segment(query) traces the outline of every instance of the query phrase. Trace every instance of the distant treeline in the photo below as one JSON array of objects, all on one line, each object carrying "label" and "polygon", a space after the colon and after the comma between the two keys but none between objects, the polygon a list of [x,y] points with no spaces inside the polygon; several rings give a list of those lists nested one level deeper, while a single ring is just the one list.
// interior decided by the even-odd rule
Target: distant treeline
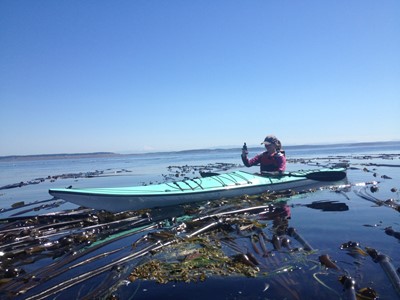
[{"label": "distant treeline", "polygon": [[[382,146],[389,145],[387,146],[393,145],[398,146],[400,151],[400,141],[387,141],[383,142],[367,142],[347,143],[325,144],[316,144],[294,145],[283,145],[283,149],[298,149],[296,150],[305,149],[313,149],[336,148],[340,148],[361,147]],[[221,152],[233,150],[236,151],[242,147],[242,146],[238,147],[231,147],[211,149],[201,149],[187,150],[177,151],[173,153],[193,153],[216,152]],[[253,149],[260,148],[265,148],[258,144],[257,146],[248,146]]]},{"label": "distant treeline", "polygon": [[92,153],[69,153],[53,154],[49,154],[27,155],[20,155],[4,156],[0,156],[0,161],[3,160],[8,160],[6,161],[15,160],[32,160],[53,159],[78,158],[97,157],[104,157],[119,156],[119,154],[111,152],[94,152]]},{"label": "distant treeline", "polygon": [[385,141],[383,142],[365,142],[345,143],[327,144],[323,144],[317,145],[319,144],[309,145],[296,145],[286,146],[286,148],[294,148],[298,149],[305,148],[329,148],[350,147],[361,147],[382,146],[389,145],[387,146],[393,145],[400,146],[400,141]]},{"label": "distant treeline", "polygon": [[[78,158],[103,157],[126,156],[131,156],[169,154],[183,154],[190,153],[194,154],[199,153],[204,153],[211,152],[209,153],[232,151],[240,151],[241,146],[237,147],[227,147],[203,149],[199,149],[176,151],[157,152],[143,153],[121,154],[110,152],[75,153],[52,154],[32,155],[28,155],[0,156],[0,161],[23,160],[59,159]],[[326,144],[302,145],[283,145],[284,149],[288,150],[289,149],[299,150],[304,149],[313,149],[336,148],[366,147],[377,146],[398,146],[400,151],[400,141],[389,141],[385,142],[366,142],[348,143]],[[262,148],[262,146],[249,146],[249,148]]]}]

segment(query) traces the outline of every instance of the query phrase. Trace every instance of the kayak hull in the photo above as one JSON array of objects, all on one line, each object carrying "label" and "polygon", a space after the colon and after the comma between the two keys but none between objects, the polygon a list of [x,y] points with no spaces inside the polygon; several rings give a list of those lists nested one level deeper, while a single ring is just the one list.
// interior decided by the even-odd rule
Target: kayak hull
[{"label": "kayak hull", "polygon": [[69,189],[50,189],[49,193],[53,196],[81,206],[113,212],[118,212],[130,210],[136,210],[159,207],[172,206],[189,203],[215,200],[223,198],[230,198],[240,196],[245,194],[250,195],[255,195],[270,191],[292,190],[296,191],[308,189],[322,184],[321,182],[307,178],[305,173],[296,173],[296,176],[286,176],[272,177],[260,176],[241,171],[236,171],[228,173],[204,178],[197,178],[183,181],[144,186],[107,188]]}]

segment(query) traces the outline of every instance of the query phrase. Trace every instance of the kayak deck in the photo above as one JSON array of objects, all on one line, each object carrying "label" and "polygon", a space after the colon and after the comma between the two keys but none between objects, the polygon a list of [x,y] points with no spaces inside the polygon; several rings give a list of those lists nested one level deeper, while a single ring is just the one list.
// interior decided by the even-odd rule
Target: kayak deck
[{"label": "kayak deck", "polygon": [[153,185],[148,185],[128,187],[98,188],[74,188],[50,189],[50,193],[61,192],[87,194],[128,196],[133,195],[161,195],[167,193],[188,193],[210,191],[223,188],[233,188],[245,185],[267,185],[288,182],[298,181],[304,179],[303,177],[293,177],[289,176],[275,177],[268,177],[252,174],[242,171],[236,171],[234,172],[217,175],[204,178],[195,178],[182,181],[165,183]]},{"label": "kayak deck", "polygon": [[114,211],[121,211],[174,205],[198,201],[218,199],[222,197],[233,197],[245,194],[253,195],[262,193],[268,191],[278,191],[288,189],[303,189],[317,181],[308,179],[307,175],[313,172],[320,171],[326,172],[333,169],[325,169],[323,170],[309,170],[283,174],[282,176],[261,176],[242,171],[236,171],[208,177],[204,178],[195,178],[182,181],[143,186],[102,188],[81,188],[59,189],[50,189],[49,193],[54,196],[76,204],[93,208]]}]

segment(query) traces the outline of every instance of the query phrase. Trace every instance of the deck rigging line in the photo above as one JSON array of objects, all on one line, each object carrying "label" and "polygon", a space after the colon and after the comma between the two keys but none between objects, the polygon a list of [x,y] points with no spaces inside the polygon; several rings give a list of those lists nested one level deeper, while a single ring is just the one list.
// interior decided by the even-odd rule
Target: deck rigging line
[{"label": "deck rigging line", "polygon": [[[196,179],[190,179],[190,181],[195,182],[193,183],[197,184],[203,191],[204,189],[199,182],[196,181]],[[201,183],[201,179],[199,179],[200,181]]]},{"label": "deck rigging line", "polygon": [[[180,189],[178,190],[183,191],[192,190],[193,191],[197,188],[192,186],[185,180],[183,181],[179,181],[179,183],[177,182],[176,181],[172,182],[173,185],[170,184],[170,183],[166,183],[166,185],[174,189]],[[201,186],[202,185],[193,179],[191,179],[189,180],[195,183],[195,184],[203,190],[205,189]],[[184,188],[178,184],[181,183],[187,184],[186,185],[191,189],[185,188]]]},{"label": "deck rigging line", "polygon": [[217,177],[211,177],[218,181],[223,185],[221,186],[229,186],[220,179],[223,178],[231,181],[236,185],[240,185],[240,184],[237,179],[232,175],[234,175],[239,178],[245,180],[248,184],[252,184],[252,182],[250,181],[244,176],[239,173],[233,172],[234,173],[230,173],[222,174]]}]

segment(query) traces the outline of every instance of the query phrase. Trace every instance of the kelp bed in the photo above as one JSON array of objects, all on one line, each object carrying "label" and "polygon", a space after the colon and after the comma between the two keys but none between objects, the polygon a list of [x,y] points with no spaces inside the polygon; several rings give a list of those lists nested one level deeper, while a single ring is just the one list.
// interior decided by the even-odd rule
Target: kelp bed
[{"label": "kelp bed", "polygon": [[[370,201],[376,207],[386,207],[397,215],[399,210],[398,180],[379,172],[380,165],[364,162],[371,157],[330,157],[290,162],[306,165],[346,164],[351,172],[371,174],[371,181],[354,183],[342,182],[335,185],[301,192],[268,193],[250,197],[246,195],[232,199],[221,199],[211,202],[194,205],[113,214],[84,208],[47,215],[38,215],[34,217],[15,217],[3,219],[0,228],[0,296],[5,299],[64,299],[73,298],[96,299],[132,299],[158,297],[188,298],[187,292],[191,292],[190,298],[210,296],[241,299],[250,298],[287,299],[320,299],[324,297],[339,299],[374,299],[383,295],[400,296],[398,257],[395,262],[390,257],[372,244],[362,245],[356,240],[342,240],[336,242],[336,249],[319,248],[308,241],[307,232],[291,227],[292,210],[300,206],[321,211],[340,212],[349,210],[348,203],[354,197]],[[193,168],[189,166],[169,167],[172,177],[186,176]],[[400,233],[390,226],[383,229],[385,234],[399,241]],[[303,204],[298,202],[311,196],[319,195],[329,199]],[[383,188],[394,197],[387,199],[377,197]],[[382,159],[399,160],[399,155],[385,155]],[[217,287],[232,284],[226,291],[221,292]],[[395,163],[384,167],[398,167]]]}]

